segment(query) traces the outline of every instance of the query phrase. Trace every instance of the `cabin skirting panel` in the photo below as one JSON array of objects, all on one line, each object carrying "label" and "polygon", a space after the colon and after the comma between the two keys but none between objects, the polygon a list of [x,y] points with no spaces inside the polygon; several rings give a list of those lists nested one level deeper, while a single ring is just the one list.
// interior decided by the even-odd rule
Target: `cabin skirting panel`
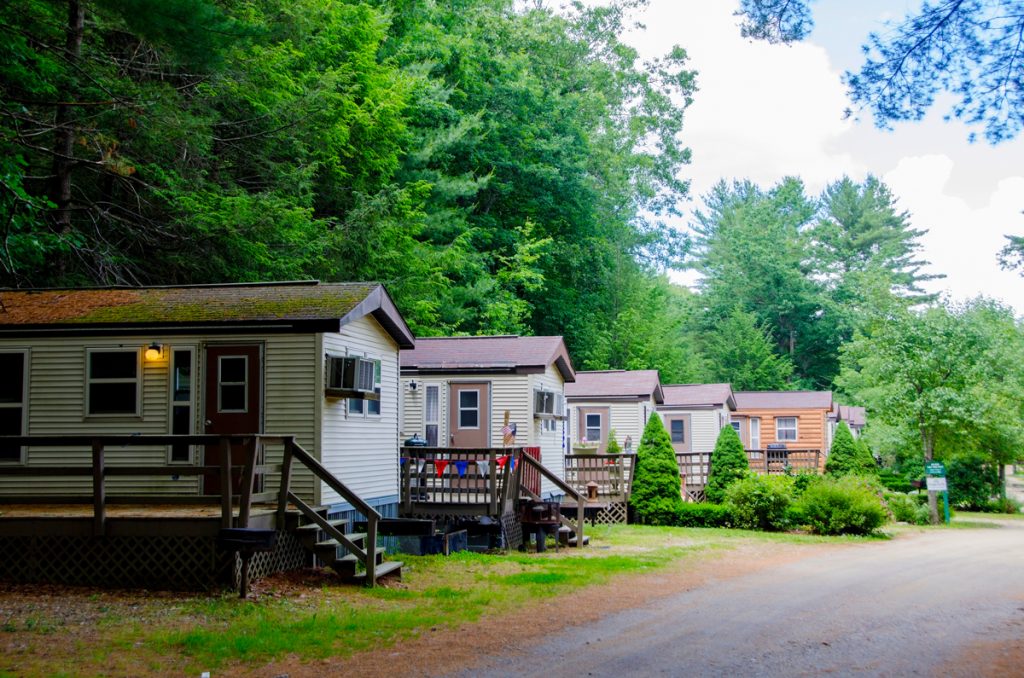
[{"label": "cabin skirting panel", "polygon": [[627,502],[610,502],[607,506],[599,510],[594,517],[593,523],[602,525],[623,524],[627,523],[628,511],[628,506]]},{"label": "cabin skirting panel", "polygon": [[[198,591],[239,586],[241,563],[236,554],[220,551],[213,537],[165,535],[161,536],[126,536],[112,537],[66,536],[0,537],[0,553],[17,555],[0,558],[0,579],[8,582]],[[254,554],[250,566],[250,579],[255,580],[276,572],[302,567],[309,562],[309,556],[291,533],[279,533],[277,549],[272,552]]]}]

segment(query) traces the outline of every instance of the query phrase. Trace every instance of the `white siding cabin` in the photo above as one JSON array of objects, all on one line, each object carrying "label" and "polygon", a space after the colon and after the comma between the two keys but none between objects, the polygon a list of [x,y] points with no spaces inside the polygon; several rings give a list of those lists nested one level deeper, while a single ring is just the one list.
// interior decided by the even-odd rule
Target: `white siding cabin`
[{"label": "white siding cabin", "polygon": [[[171,287],[0,291],[0,372],[0,435],[53,436],[261,433],[296,436],[296,442],[358,495],[385,515],[394,515],[398,501],[399,451],[399,350],[413,348],[415,339],[383,286],[373,283],[323,283],[309,282]],[[0,495],[5,501],[91,493],[90,477],[5,477],[0,473]],[[109,494],[203,494],[203,476],[111,476],[106,482]],[[107,449],[107,464],[123,462],[135,465],[203,464],[204,449],[161,446]],[[16,447],[0,444],[0,466],[51,467],[88,463],[81,449]],[[361,365],[377,399],[344,398],[331,388],[329,369],[345,357],[365,359]],[[296,465],[291,487],[304,500],[337,513],[351,509],[323,482]],[[266,464],[280,464],[281,447],[268,449]]]},{"label": "white siding cabin", "polygon": [[[563,462],[567,438],[564,393],[564,384],[575,380],[575,372],[561,337],[482,336],[476,337],[419,338],[414,349],[400,353],[403,409],[401,435],[404,440],[418,435],[431,447],[470,448],[499,448],[504,446],[505,413],[515,430],[514,446],[540,448],[541,462],[557,476],[564,479]],[[556,492],[554,486],[544,480],[541,490],[546,493]]]},{"label": "white siding cabin", "polygon": [[614,431],[619,445],[624,451],[635,451],[638,446],[649,416],[663,400],[662,388],[657,370],[609,370],[578,372],[576,382],[566,385],[566,396],[569,408],[570,439],[575,447],[583,443],[588,447],[596,444],[598,453],[606,452],[611,431]]},{"label": "white siding cabin", "polygon": [[725,383],[707,384],[667,385],[662,386],[664,398],[657,408],[668,432],[679,463],[686,495],[690,499],[699,500],[703,498],[703,489],[706,484],[711,456],[721,429],[729,425],[737,406],[730,384]]}]

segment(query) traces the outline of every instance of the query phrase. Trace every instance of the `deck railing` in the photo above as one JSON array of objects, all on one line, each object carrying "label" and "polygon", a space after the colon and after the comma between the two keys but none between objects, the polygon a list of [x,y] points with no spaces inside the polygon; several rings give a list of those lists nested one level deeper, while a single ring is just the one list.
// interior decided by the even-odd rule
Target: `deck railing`
[{"label": "deck railing", "polygon": [[592,482],[596,484],[597,495],[600,499],[616,501],[628,501],[635,459],[636,455],[632,453],[620,454],[566,454],[564,458],[564,470],[566,483],[574,488],[585,497],[589,496],[587,486]]},{"label": "deck railing", "polygon": [[769,475],[777,475],[808,470],[815,471],[820,471],[821,451],[816,449],[767,449],[763,450],[747,450],[748,462],[751,469],[759,473]]},{"label": "deck railing", "polygon": [[[284,441],[281,436],[247,435],[104,435],[100,436],[31,436],[3,437],[4,444],[12,446],[82,448],[89,450],[88,464],[53,466],[24,465],[16,466],[0,465],[0,478],[91,477],[91,494],[67,495],[0,496],[0,503],[93,504],[93,534],[100,535],[106,534],[106,509],[108,504],[138,504],[157,503],[172,504],[221,503],[221,527],[247,527],[253,501],[273,501],[274,493],[257,491],[266,475],[281,470],[281,466],[264,464],[266,444]],[[109,463],[106,458],[106,449],[114,447],[160,447],[173,445],[204,446],[219,446],[221,450],[221,463],[214,465],[134,465]],[[125,494],[108,494],[106,478],[119,477],[200,476],[217,477],[216,491],[204,495],[195,493]],[[232,463],[232,446],[242,446],[244,462],[240,465]],[[234,497],[232,476],[239,477],[240,490],[238,496]],[[239,508],[237,517],[233,514],[235,505]]]},{"label": "deck railing", "polygon": [[519,497],[521,471],[523,454],[523,448],[472,448],[402,447],[401,452],[401,499],[404,511],[411,514],[414,504],[438,504],[454,507],[470,507],[491,516],[501,516]]},{"label": "deck railing", "polygon": [[[560,514],[560,522],[574,531],[577,539],[577,544],[582,547],[584,543],[584,532],[586,495],[581,493],[560,478],[552,471],[546,467],[538,460],[528,455],[524,455],[522,467],[524,472],[531,471],[547,479],[564,493],[575,505],[575,516]],[[538,499],[534,495],[532,499]]]}]

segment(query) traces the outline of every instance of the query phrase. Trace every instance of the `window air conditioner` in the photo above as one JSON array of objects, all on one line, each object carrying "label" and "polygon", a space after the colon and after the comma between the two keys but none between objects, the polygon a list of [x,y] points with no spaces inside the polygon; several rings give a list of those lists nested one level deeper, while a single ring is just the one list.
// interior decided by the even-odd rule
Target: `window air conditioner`
[{"label": "window air conditioner", "polygon": [[340,390],[370,393],[374,392],[374,378],[375,366],[372,360],[354,357],[330,357],[328,371],[328,388],[334,390]]}]

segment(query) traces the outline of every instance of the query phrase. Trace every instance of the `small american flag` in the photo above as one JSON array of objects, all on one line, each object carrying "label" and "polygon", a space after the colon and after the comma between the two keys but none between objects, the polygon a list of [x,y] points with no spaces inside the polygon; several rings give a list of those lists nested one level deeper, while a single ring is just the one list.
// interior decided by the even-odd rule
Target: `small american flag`
[{"label": "small american flag", "polygon": [[514,445],[516,432],[516,423],[508,423],[501,430],[503,438],[503,446],[510,446]]}]

